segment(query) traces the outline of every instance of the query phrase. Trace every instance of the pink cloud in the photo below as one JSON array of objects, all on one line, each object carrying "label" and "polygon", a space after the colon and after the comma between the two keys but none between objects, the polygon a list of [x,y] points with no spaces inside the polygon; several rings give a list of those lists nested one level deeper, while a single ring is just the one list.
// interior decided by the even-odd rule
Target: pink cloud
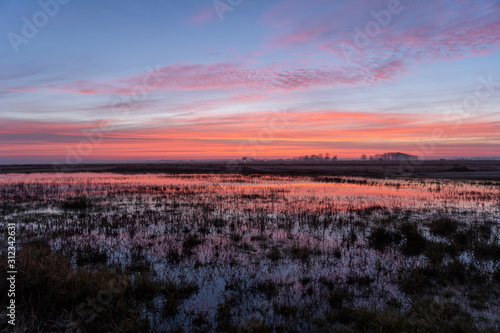
[{"label": "pink cloud", "polygon": [[275,63],[268,65],[253,67],[248,67],[242,64],[228,63],[218,63],[209,65],[195,64],[175,64],[162,67],[156,70],[154,76],[146,73],[104,81],[80,80],[61,85],[47,85],[45,89],[83,94],[121,94],[128,95],[139,94],[144,91],[165,90],[183,90],[187,91],[206,90],[226,90],[236,91],[244,89],[247,96],[256,96],[255,94],[283,93],[323,86],[334,86],[338,84],[375,84],[391,78],[397,74],[402,66],[401,62],[397,60],[390,60],[377,64],[368,64],[360,70],[355,67],[336,67],[326,66],[310,67],[294,63]]},{"label": "pink cloud", "polygon": [[15,119],[2,119],[0,129],[0,133],[5,134],[11,133],[12,134],[16,133],[17,134],[21,133],[25,134],[32,133],[46,133],[62,135],[74,135],[78,132],[80,132],[94,128],[98,126],[102,126],[106,123],[100,122],[73,122],[69,123],[61,121],[62,122],[50,122],[34,121]]},{"label": "pink cloud", "polygon": [[[491,0],[486,0],[480,4],[473,2],[465,2],[458,4],[454,1],[423,2],[401,1],[402,11],[392,16],[390,24],[380,29],[379,34],[370,38],[370,44],[365,47],[356,47],[356,27],[364,30],[366,23],[375,20],[370,11],[386,10],[388,1],[357,0],[345,2],[288,0],[273,6],[263,17],[263,22],[271,28],[270,43],[279,48],[295,47],[305,43],[313,45],[313,50],[306,61],[290,60],[263,65],[248,59],[237,62],[220,62],[209,64],[172,64],[158,68],[153,77],[146,72],[133,75],[105,80],[78,80],[61,84],[43,86],[39,91],[57,91],[82,94],[108,94],[135,95],[145,91],[192,91],[211,90],[228,92],[234,102],[250,101],[275,94],[341,85],[375,85],[398,79],[416,63],[491,53],[500,46],[500,39],[497,33],[500,29],[500,18],[497,5]],[[204,22],[215,15],[213,8],[209,6],[198,9],[197,14],[192,17],[193,22]],[[326,54],[332,58],[316,62],[311,57]]]},{"label": "pink cloud", "polygon": [[[435,1],[400,1],[401,12],[390,15],[390,20],[385,26],[377,21],[372,13],[387,12],[388,0],[361,0],[326,3],[322,0],[313,0],[306,2],[294,0],[280,2],[263,15],[263,23],[270,27],[272,32],[266,45],[269,48],[291,48],[306,44],[314,45],[317,49],[331,52],[351,65],[365,66],[367,62],[378,62],[391,58],[400,60],[403,67],[408,67],[417,62],[457,58],[473,55],[483,55],[499,50],[500,40],[497,33],[500,29],[499,4],[492,0],[477,2]],[[370,35],[367,29],[369,22],[375,23],[380,30]]]},{"label": "pink cloud", "polygon": [[[103,140],[93,146],[92,155],[86,156],[89,160],[95,158],[118,159],[122,156],[136,155],[146,159],[155,159],[160,157],[183,158],[198,152],[195,157],[235,157],[256,152],[258,156],[287,157],[327,151],[346,157],[357,157],[361,154],[396,149],[410,152],[418,147],[412,142],[433,142],[436,147],[435,154],[448,154],[458,156],[497,155],[500,125],[497,121],[474,119],[457,127],[452,123],[443,122],[439,116],[431,117],[426,114],[355,112],[344,110],[319,110],[315,111],[293,111],[274,114],[269,112],[250,112],[234,115],[214,115],[210,116],[180,115],[156,119],[131,126],[116,126],[113,131],[103,132]],[[0,129],[0,137],[4,143],[0,152],[0,157],[21,156],[25,154],[66,157],[68,147],[74,147],[86,139],[82,131],[100,127],[98,123],[52,123],[2,119],[5,128]],[[273,133],[271,140],[254,148],[262,130]],[[437,129],[443,133],[441,138],[435,139],[432,132]]]}]

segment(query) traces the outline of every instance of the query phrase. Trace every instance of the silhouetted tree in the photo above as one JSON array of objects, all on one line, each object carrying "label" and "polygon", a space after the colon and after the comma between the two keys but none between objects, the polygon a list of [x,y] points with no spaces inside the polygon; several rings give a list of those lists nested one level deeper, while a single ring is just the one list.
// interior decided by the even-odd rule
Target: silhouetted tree
[{"label": "silhouetted tree", "polygon": [[[418,156],[399,152],[389,152],[387,153],[371,155],[370,155],[368,159],[371,161],[375,160],[394,161],[416,160],[418,160]],[[366,155],[364,154],[360,156],[362,161],[367,159]]]},{"label": "silhouetted tree", "polygon": [[329,153],[327,153],[324,155],[321,153],[317,154],[307,155],[296,157],[294,157],[293,160],[315,161],[328,161],[332,160],[333,161],[337,160],[337,155],[336,155],[332,157],[331,158]]}]

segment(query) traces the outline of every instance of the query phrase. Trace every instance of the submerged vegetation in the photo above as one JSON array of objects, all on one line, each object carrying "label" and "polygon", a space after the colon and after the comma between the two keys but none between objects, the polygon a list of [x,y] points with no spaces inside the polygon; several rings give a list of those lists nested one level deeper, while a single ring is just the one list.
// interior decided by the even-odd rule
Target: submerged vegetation
[{"label": "submerged vegetation", "polygon": [[[6,221],[17,224],[17,304],[16,331],[117,332],[373,332],[496,332],[500,324],[500,183],[422,179],[395,180],[346,177],[294,177],[263,175],[145,175],[85,174],[62,174],[0,175],[0,211]],[[0,280],[6,281],[6,253],[1,251]],[[5,299],[7,287],[2,281],[0,294]]]}]

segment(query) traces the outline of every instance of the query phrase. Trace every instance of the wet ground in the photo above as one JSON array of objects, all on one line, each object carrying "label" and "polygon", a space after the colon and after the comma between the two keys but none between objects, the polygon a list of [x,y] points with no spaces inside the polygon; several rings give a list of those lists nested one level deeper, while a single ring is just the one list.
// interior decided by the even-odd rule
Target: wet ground
[{"label": "wet ground", "polygon": [[472,316],[477,325],[498,327],[500,323],[500,181],[401,178],[389,179],[319,175],[309,176],[286,175],[194,174],[141,174],[89,173],[65,173],[0,174],[0,208],[6,222],[17,222],[20,242],[41,238],[48,239],[53,250],[63,254],[76,266],[92,268],[106,266],[126,271],[136,283],[145,276],[154,281],[192,286],[194,291],[172,309],[161,293],[154,294],[145,306],[145,314],[154,322],[171,327],[189,327],[197,317],[213,324],[207,330],[216,329],[224,317],[235,325],[248,325],[249,321],[265,322],[274,327],[292,327],[300,331],[310,330],[329,313],[345,307],[406,311],[423,297],[456,304]]}]

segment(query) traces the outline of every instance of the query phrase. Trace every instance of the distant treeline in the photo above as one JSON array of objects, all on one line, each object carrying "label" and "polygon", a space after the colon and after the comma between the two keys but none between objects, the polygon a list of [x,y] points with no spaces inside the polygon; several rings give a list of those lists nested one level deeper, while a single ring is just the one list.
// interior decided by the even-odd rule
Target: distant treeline
[{"label": "distant treeline", "polygon": [[[361,160],[376,160],[397,161],[414,160],[418,160],[418,156],[404,153],[400,152],[386,152],[388,153],[378,154],[368,156],[365,154],[361,155]],[[320,153],[320,154],[305,155],[293,158],[293,160],[308,161],[335,161],[338,159],[337,156],[338,155],[330,156],[329,152],[324,155]]]},{"label": "distant treeline", "polygon": [[329,153],[327,153],[324,155],[320,153],[321,154],[313,155],[306,155],[293,158],[293,160],[313,161],[336,161],[337,159],[337,155],[330,157]]},{"label": "distant treeline", "polygon": [[378,160],[397,161],[414,160],[418,160],[418,156],[399,152],[388,152],[388,153],[372,155],[371,154],[368,158],[365,154],[361,155],[361,160]]}]

